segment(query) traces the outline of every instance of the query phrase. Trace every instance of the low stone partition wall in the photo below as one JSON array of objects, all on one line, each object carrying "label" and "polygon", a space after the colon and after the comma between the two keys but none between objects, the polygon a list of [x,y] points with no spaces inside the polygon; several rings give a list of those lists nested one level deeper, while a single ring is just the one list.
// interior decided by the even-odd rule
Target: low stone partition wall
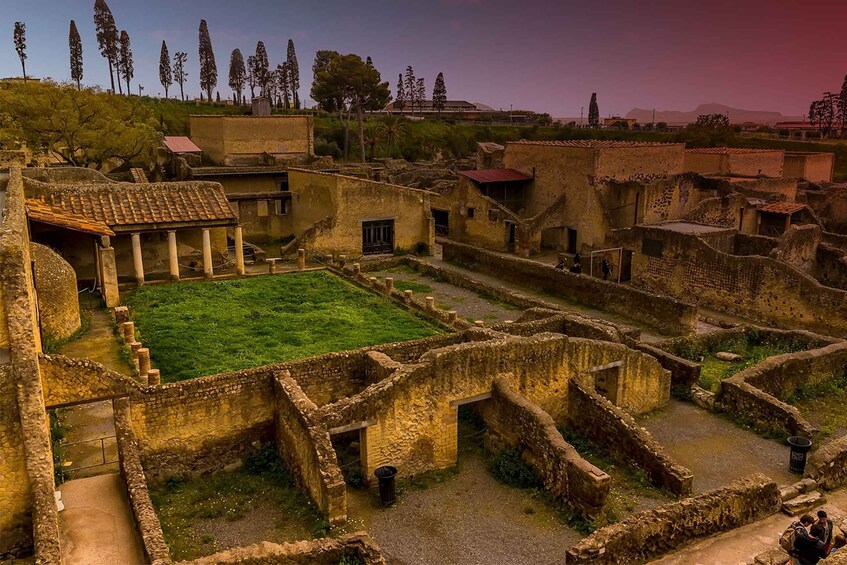
[{"label": "low stone partition wall", "polygon": [[600,565],[643,563],[680,548],[698,539],[736,528],[750,523],[779,511],[782,503],[777,484],[763,474],[755,474],[725,486],[691,498],[663,505],[654,509],[632,515],[622,522],[601,528],[569,549],[566,556],[566,564],[571,565],[590,563]]},{"label": "low stone partition wall", "polygon": [[101,364],[89,359],[79,359],[67,357],[63,355],[42,355],[39,358],[45,405],[49,407],[113,398],[117,396],[125,396],[141,390],[141,385],[130,377],[110,370]]},{"label": "low stone partition wall", "polygon": [[661,366],[671,372],[671,382],[672,390],[681,391],[689,391],[699,380],[702,367],[697,363],[688,360],[643,342],[639,342],[631,345],[635,349],[650,354],[658,360]]},{"label": "low stone partition wall", "polygon": [[346,522],[346,485],[326,428],[320,420],[314,416],[317,406],[309,400],[287,371],[282,371],[275,377],[274,384],[276,444],[280,455],[286,462],[299,483],[311,497],[330,524],[339,525]]},{"label": "low stone partition wall", "polygon": [[810,454],[806,467],[805,476],[814,479],[819,486],[827,490],[832,490],[844,486],[847,482],[847,436],[842,436],[822,446]]},{"label": "low stone partition wall", "polygon": [[254,545],[227,550],[191,561],[183,561],[180,565],[228,565],[243,564],[254,565],[258,564],[277,565],[338,565],[346,559],[357,559],[361,565],[385,565],[385,561],[376,542],[364,531],[333,538],[327,538],[283,544],[264,542]]},{"label": "low stone partition wall", "polygon": [[698,316],[697,307],[677,300],[589,276],[573,274],[530,260],[508,256],[451,241],[442,241],[443,259],[469,269],[492,274],[501,279],[600,309],[629,317],[671,334],[688,333],[695,328]]},{"label": "low stone partition wall", "polygon": [[127,399],[115,399],[114,404],[114,421],[119,461],[120,474],[126,490],[142,547],[148,562],[154,565],[164,565],[172,562],[155,509],[150,498],[140,456],[137,442],[132,431],[129,403]]},{"label": "low stone partition wall", "polygon": [[579,431],[596,443],[607,446],[612,453],[633,463],[644,470],[652,483],[677,495],[687,495],[692,491],[693,475],[690,470],[674,462],[659,443],[629,415],[606,399],[575,380],[569,382],[568,419],[571,427]]},{"label": "low stone partition wall", "polygon": [[597,516],[601,511],[611,488],[611,477],[581,457],[574,448],[565,441],[552,418],[538,406],[531,403],[515,392],[506,379],[499,377],[493,380],[491,399],[480,405],[481,414],[488,428],[487,445],[490,451],[495,452],[506,446],[518,449],[535,470],[547,490],[588,516]]},{"label": "low stone partition wall", "polygon": [[704,354],[708,352],[720,350],[722,344],[744,340],[766,344],[777,344],[791,342],[803,349],[808,350],[816,349],[842,341],[838,339],[803,330],[783,330],[750,325],[745,325],[661,341],[652,345],[662,350],[678,356],[689,358],[694,354]]},{"label": "low stone partition wall", "polygon": [[798,409],[781,400],[790,397],[799,386],[815,385],[844,377],[847,369],[847,342],[839,342],[816,349],[772,357],[723,381],[715,405],[721,410],[749,421],[755,426],[766,430],[783,431],[790,435],[803,435],[811,438],[817,431],[800,413]]}]

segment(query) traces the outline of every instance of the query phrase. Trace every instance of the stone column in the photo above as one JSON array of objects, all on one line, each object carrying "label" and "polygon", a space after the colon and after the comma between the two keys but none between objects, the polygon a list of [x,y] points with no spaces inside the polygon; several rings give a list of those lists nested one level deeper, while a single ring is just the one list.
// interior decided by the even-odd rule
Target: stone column
[{"label": "stone column", "polygon": [[305,249],[301,248],[297,250],[297,266],[298,270],[304,270],[306,265],[305,256]]},{"label": "stone column", "polygon": [[427,311],[431,313],[435,310],[435,308],[434,297],[430,296],[426,296],[428,297],[425,297],[425,306]]},{"label": "stone column", "polygon": [[387,277],[386,276],[385,281],[386,291],[385,289],[386,294],[390,296],[392,293],[394,286],[394,281],[393,277]]},{"label": "stone column", "polygon": [[102,291],[103,297],[107,308],[117,307],[120,302],[116,264],[114,248],[109,245],[99,248]]},{"label": "stone column", "polygon": [[124,338],[124,341],[128,344],[135,342],[134,322],[128,321],[121,324],[121,331]]},{"label": "stone column", "polygon": [[177,244],[176,231],[170,230],[168,233],[168,249],[169,259],[170,279],[173,281],[178,281],[180,277],[178,258],[178,248]]},{"label": "stone column", "polygon": [[131,235],[133,259],[134,261],[134,272],[136,281],[138,285],[142,285],[145,281],[144,276],[144,271],[141,247],[140,233],[133,233]]},{"label": "stone column", "polygon": [[139,376],[143,379],[147,378],[147,376],[150,370],[150,356],[148,348],[140,348],[137,353],[138,357],[139,372]]},{"label": "stone column", "polygon": [[209,228],[203,228],[202,233],[203,258],[204,274],[205,278],[212,278],[214,274],[213,270],[212,259],[210,232]]},{"label": "stone column", "polygon": [[147,385],[156,385],[160,384],[160,369],[150,369],[147,374]]},{"label": "stone column", "polygon": [[243,235],[241,226],[236,226],[234,231],[235,245],[235,252],[236,274],[240,276],[245,274],[244,256],[243,247]]}]

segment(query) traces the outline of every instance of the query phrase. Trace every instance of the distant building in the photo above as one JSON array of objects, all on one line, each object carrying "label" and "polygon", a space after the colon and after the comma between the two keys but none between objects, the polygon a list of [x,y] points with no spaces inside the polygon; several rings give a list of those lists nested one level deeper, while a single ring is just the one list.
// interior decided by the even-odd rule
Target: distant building
[{"label": "distant building", "polygon": [[603,122],[603,126],[607,128],[616,128],[625,129],[629,130],[634,128],[637,123],[637,119],[633,118],[628,118],[616,116],[616,117],[605,118]]},{"label": "distant building", "polygon": [[781,150],[721,147],[714,148],[694,148],[685,150],[685,171],[695,172],[706,175],[739,176],[755,176],[782,177],[785,152]]},{"label": "distant building", "polygon": [[[441,113],[460,116],[465,119],[474,119],[479,118],[484,112],[494,112],[494,109],[483,104],[470,102],[462,100],[447,100]],[[436,109],[432,100],[415,101],[414,112],[409,101],[404,102],[402,105],[395,101],[388,105],[385,110],[388,114],[394,114],[398,115],[403,114],[412,115],[413,113],[417,115],[437,114],[438,110]]]}]

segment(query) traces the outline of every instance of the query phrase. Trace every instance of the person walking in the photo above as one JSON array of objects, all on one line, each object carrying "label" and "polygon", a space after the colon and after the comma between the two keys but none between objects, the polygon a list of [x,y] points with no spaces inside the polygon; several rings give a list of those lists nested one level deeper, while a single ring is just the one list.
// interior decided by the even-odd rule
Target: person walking
[{"label": "person walking", "polygon": [[611,266],[609,262],[605,256],[604,256],[601,263],[601,269],[603,277],[603,280],[607,280],[611,273]]},{"label": "person walking", "polygon": [[827,513],[823,510],[819,510],[817,513],[818,520],[816,524],[821,526],[822,530],[821,541],[824,543],[826,552],[828,554],[832,546],[834,531],[834,526],[832,521],[828,518]]},{"label": "person walking", "polygon": [[572,265],[570,269],[570,273],[581,274],[581,258],[579,253],[576,253],[574,257]]}]

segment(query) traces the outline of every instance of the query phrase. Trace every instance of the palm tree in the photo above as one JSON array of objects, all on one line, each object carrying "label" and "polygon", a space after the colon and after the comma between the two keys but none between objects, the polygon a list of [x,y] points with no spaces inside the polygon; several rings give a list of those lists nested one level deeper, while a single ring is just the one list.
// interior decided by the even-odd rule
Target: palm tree
[{"label": "palm tree", "polygon": [[364,130],[364,143],[368,146],[370,154],[370,158],[371,162],[375,156],[375,148],[383,139],[381,129],[372,123],[368,123]]},{"label": "palm tree", "polygon": [[393,150],[393,146],[402,136],[405,130],[405,120],[396,116],[388,115],[380,123],[380,131],[385,138],[388,146],[388,156],[391,157]]}]

